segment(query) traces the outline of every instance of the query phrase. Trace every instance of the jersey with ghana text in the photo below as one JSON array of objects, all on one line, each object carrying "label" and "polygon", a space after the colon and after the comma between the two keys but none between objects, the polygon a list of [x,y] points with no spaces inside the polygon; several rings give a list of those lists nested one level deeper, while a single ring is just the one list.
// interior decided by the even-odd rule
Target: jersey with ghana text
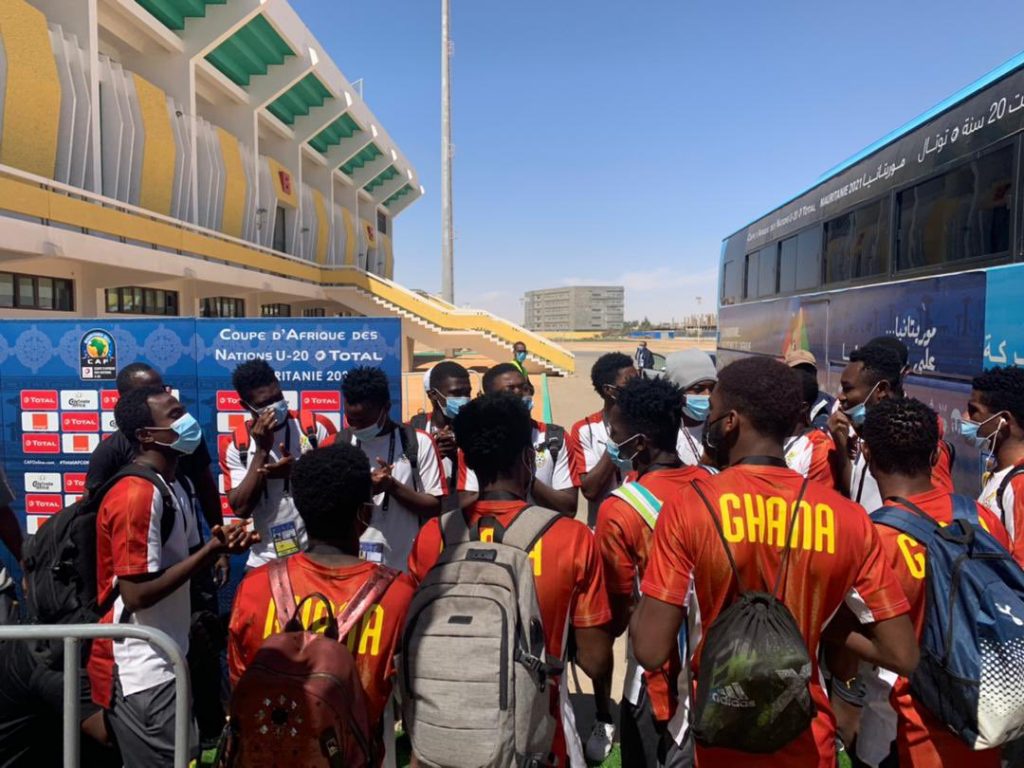
[{"label": "jersey with ghana text", "polygon": [[[792,547],[780,593],[794,617],[812,658],[811,694],[818,712],[810,730],[772,755],[754,755],[725,749],[696,747],[697,761],[703,767],[740,765],[762,768],[773,766],[831,768],[835,765],[834,722],[825,691],[821,688],[816,658],[823,629],[844,601],[863,623],[888,619],[908,612],[909,605],[881,552],[878,535],[864,511],[824,485],[809,483],[793,525]],[[693,587],[699,626],[693,626],[691,669],[699,677],[699,646],[704,631],[738,595],[737,585],[710,513],[691,485],[673,497],[662,509],[642,585],[643,594],[681,608],[689,606],[689,593]],[[804,479],[787,467],[743,465],[731,467],[718,475],[697,481],[708,499],[732,551],[744,589],[769,591],[774,585],[784,545],[790,532],[791,510]],[[686,689],[681,683],[681,705],[670,727],[677,741],[685,731]]]}]

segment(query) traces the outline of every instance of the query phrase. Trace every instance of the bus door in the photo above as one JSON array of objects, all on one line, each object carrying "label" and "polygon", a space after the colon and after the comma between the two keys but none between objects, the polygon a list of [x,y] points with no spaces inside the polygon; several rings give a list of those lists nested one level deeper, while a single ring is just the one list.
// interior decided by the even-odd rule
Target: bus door
[{"label": "bus door", "polygon": [[818,363],[819,387],[825,392],[834,395],[837,389],[842,369],[845,363],[841,361],[841,350],[832,348],[830,336],[830,301],[826,298],[800,302],[800,322],[802,323],[806,341],[805,347],[814,355]]}]

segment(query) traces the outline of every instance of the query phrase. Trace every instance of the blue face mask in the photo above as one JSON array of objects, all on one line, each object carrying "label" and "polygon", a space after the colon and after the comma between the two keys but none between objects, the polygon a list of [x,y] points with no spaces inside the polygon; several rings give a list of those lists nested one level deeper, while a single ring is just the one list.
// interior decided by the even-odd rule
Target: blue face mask
[{"label": "blue face mask", "polygon": [[471,398],[467,397],[460,397],[453,396],[445,398],[443,410],[446,417],[451,420],[455,418],[463,407],[469,403]]},{"label": "blue face mask", "polygon": [[633,466],[632,462],[638,452],[634,452],[633,456],[626,458],[621,455],[621,447],[628,443],[641,435],[636,434],[620,443],[617,443],[609,439],[606,444],[606,451],[609,457],[616,466],[622,473],[627,474],[633,470]]},{"label": "blue face mask", "polygon": [[288,419],[289,415],[289,410],[287,402],[283,398],[280,400],[259,408],[253,406],[246,403],[247,406],[258,415],[262,415],[262,413],[269,411],[273,412],[275,417],[275,429],[284,426]]},{"label": "blue face mask", "polygon": [[692,394],[686,396],[686,403],[684,407],[684,413],[693,420],[700,422],[706,421],[710,410],[710,396]]},{"label": "blue face mask", "polygon": [[[1002,425],[1002,419],[1000,414],[996,414],[981,422],[975,422],[968,419],[960,419],[958,430],[960,435],[973,443],[976,448],[983,449],[987,448],[991,451],[994,446],[995,438]],[[978,432],[981,427],[996,418],[1000,418],[1000,423],[990,435],[986,436],[979,436]],[[990,443],[994,445],[989,449]]]},{"label": "blue face mask", "polygon": [[532,413],[534,405],[534,401],[532,396],[527,395],[522,397],[522,401],[529,411]]},{"label": "blue face mask", "polygon": [[383,428],[384,419],[386,412],[382,412],[377,421],[373,424],[367,427],[360,429],[351,429],[350,432],[359,442],[366,442],[379,436]]},{"label": "blue face mask", "polygon": [[860,428],[865,421],[867,408],[867,403],[878,386],[879,382],[869,391],[868,395],[863,402],[849,409],[844,412],[855,428]]},{"label": "blue face mask", "polygon": [[197,420],[190,414],[186,413],[170,425],[169,430],[176,432],[177,438],[173,443],[157,443],[186,455],[191,454],[197,449],[203,438],[202,428]]},{"label": "blue face mask", "polygon": [[520,363],[524,363],[527,357],[527,353],[525,351],[521,352],[515,352],[515,360]]}]

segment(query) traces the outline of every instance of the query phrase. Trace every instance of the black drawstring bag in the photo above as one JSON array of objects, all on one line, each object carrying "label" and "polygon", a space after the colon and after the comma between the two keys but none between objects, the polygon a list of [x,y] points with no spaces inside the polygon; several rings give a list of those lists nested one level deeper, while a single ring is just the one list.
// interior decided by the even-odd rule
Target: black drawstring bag
[{"label": "black drawstring bag", "polygon": [[810,695],[811,660],[803,637],[792,614],[782,601],[779,589],[787,565],[797,518],[807,483],[805,479],[793,508],[787,540],[772,593],[744,591],[734,559],[712,506],[696,481],[694,487],[709,511],[728,558],[739,589],[739,595],[708,628],[701,653],[694,709],[693,731],[696,741],[705,747],[723,747],[753,753],[774,753],[804,732],[813,720],[816,710]]}]

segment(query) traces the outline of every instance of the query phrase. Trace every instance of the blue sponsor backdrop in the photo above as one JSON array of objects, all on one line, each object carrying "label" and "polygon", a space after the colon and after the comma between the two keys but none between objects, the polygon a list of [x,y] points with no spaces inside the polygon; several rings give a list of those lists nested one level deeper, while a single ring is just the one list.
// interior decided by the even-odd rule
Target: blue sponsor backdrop
[{"label": "blue sponsor backdrop", "polygon": [[[241,414],[234,400],[230,374],[239,363],[259,356],[273,365],[294,408],[318,412],[339,426],[341,420],[340,383],[346,371],[363,364],[382,368],[389,376],[396,419],[401,415],[401,326],[397,319],[329,318],[105,320],[0,321],[0,425],[4,467],[16,497],[14,508],[28,532],[80,494],[91,450],[114,429],[113,410],[116,399],[115,371],[132,362],[145,362],[161,372],[166,383],[177,389],[183,402],[201,422],[213,455]],[[13,566],[6,551],[2,552],[5,563]]]},{"label": "blue sponsor backdrop", "polygon": [[992,335],[995,322],[1001,339],[1016,339],[1016,348],[1024,358],[1024,331],[1020,325],[1019,297],[1013,296],[1012,284],[1024,278],[1023,267],[986,271],[979,271],[732,306],[720,308],[719,363],[724,364],[748,354],[763,354],[781,357],[789,347],[809,348],[818,360],[820,385],[833,395],[838,388],[840,375],[852,350],[876,336],[893,336],[908,346],[911,371],[906,380],[907,393],[929,404],[940,414],[947,428],[946,436],[959,453],[953,474],[959,490],[975,494],[981,486],[977,450],[948,429],[967,404],[971,378],[985,366],[986,335]]}]

